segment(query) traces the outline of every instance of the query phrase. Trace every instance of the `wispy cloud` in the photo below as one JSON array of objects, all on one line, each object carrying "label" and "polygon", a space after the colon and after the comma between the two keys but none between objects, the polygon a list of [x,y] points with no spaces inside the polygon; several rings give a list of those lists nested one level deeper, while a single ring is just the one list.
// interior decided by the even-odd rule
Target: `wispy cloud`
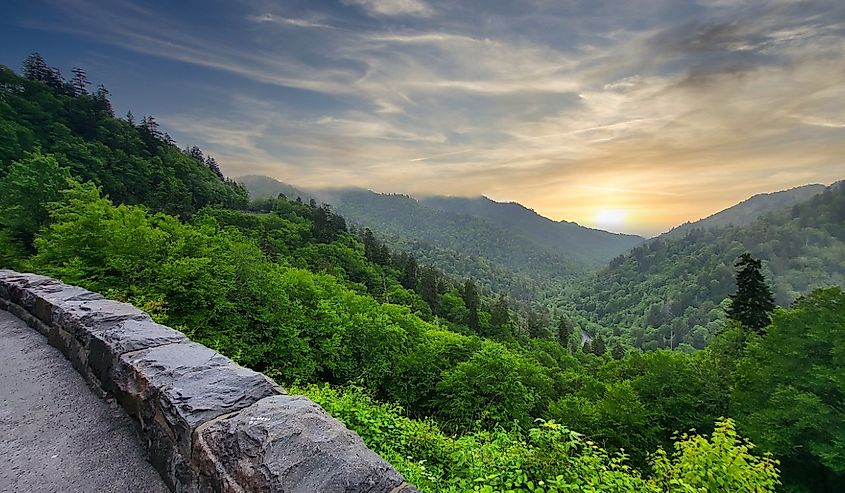
[{"label": "wispy cloud", "polygon": [[141,53],[238,76],[245,82],[222,92],[221,107],[174,109],[161,120],[215,151],[230,174],[263,173],[306,186],[349,185],[409,193],[484,194],[521,201],[543,213],[588,224],[598,207],[628,209],[634,231],[649,233],[720,209],[753,193],[797,185],[804,181],[831,181],[842,177],[845,147],[845,7],[838,2],[682,2],[659,0],[609,5],[593,2],[511,4],[491,1],[482,12],[457,3],[430,4],[415,0],[361,0],[334,9],[241,3],[222,30],[237,38],[217,35],[178,16],[125,1],[69,0],[53,4],[62,16],[30,20],[28,25],[85,37]]},{"label": "wispy cloud", "polygon": [[425,1],[421,0],[342,0],[344,4],[361,6],[370,13],[375,15],[390,16],[406,15],[417,16],[428,16],[432,14],[433,10]]},{"label": "wispy cloud", "polygon": [[292,26],[304,28],[339,29],[337,27],[327,24],[311,20],[279,16],[268,13],[257,15],[251,15],[247,17],[250,21],[258,23],[270,23],[285,26]]}]

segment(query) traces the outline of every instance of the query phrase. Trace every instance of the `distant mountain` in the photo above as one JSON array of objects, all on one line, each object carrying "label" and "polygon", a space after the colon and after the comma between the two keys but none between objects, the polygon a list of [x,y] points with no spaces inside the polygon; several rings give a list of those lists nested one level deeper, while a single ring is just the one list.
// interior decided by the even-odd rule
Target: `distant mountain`
[{"label": "distant mountain", "polygon": [[[677,347],[681,342],[702,348],[720,328],[723,311],[720,305],[734,289],[734,264],[738,256],[746,251],[764,261],[764,273],[773,287],[777,304],[785,306],[817,287],[845,286],[845,187],[835,183],[806,200],[764,215],[745,225],[705,228],[691,228],[686,235],[663,235],[612,261],[609,267],[583,282],[581,286],[566,293],[560,307],[607,328],[615,334],[629,337],[633,343],[647,349],[658,347]],[[761,199],[745,201],[737,210],[752,210],[748,204],[767,200],[772,194]]]},{"label": "distant mountain", "polygon": [[248,190],[252,198],[274,197],[281,192],[290,199],[299,196],[305,200],[315,197],[318,201],[330,204],[353,225],[370,228],[392,248],[414,253],[422,262],[435,266],[453,275],[473,277],[489,288],[524,300],[559,291],[568,280],[606,264],[611,259],[643,241],[639,236],[619,234],[588,228],[573,223],[548,219],[517,203],[499,203],[487,198],[427,197],[419,200],[406,195],[383,194],[361,189],[329,189],[305,191],[268,177],[251,175],[237,178]]},{"label": "distant mountain", "polygon": [[435,266],[453,275],[472,277],[496,291],[506,292],[520,299],[528,299],[538,296],[549,288],[585,271],[584,264],[573,257],[560,255],[538,244],[518,231],[499,226],[485,219],[466,214],[455,213],[430,207],[407,195],[383,194],[357,189],[322,191],[317,192],[320,199],[331,204],[352,223],[372,229],[390,247],[414,253],[422,262]]},{"label": "distant mountain", "polygon": [[471,198],[435,196],[419,199],[422,204],[444,211],[478,217],[504,229],[517,232],[553,253],[581,262],[593,262],[599,264],[605,264],[614,257],[643,242],[643,238],[639,236],[614,233],[585,227],[573,222],[551,220],[518,203],[512,202],[498,202],[485,197]]},{"label": "distant mountain", "polygon": [[680,237],[684,236],[694,229],[706,229],[730,226],[741,226],[750,224],[766,214],[781,211],[798,203],[803,202],[816,195],[825,191],[825,185],[819,184],[811,184],[777,192],[757,194],[746,200],[703,219],[693,222],[685,223],[661,235],[663,237]]},{"label": "distant mountain", "polygon": [[314,197],[313,194],[304,191],[293,186],[263,175],[245,175],[235,178],[234,180],[244,185],[249,193],[250,199],[274,198],[281,194],[285,195],[289,199],[294,200],[299,196],[303,201],[307,201]]}]

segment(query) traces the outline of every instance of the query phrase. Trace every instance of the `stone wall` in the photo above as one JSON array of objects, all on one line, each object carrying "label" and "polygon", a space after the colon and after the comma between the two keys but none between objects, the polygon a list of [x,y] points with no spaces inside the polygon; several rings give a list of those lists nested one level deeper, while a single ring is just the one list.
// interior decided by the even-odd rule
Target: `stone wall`
[{"label": "stone wall", "polygon": [[148,314],[130,305],[106,299],[101,295],[42,276],[0,270],[0,308],[12,313],[45,336],[50,344],[58,348],[100,396],[115,399],[137,424],[151,462],[174,492],[330,492],[417,493],[390,465],[366,447],[362,439],[305,397],[289,395],[267,376],[239,366],[213,350],[190,341],[180,332],[152,321]]}]

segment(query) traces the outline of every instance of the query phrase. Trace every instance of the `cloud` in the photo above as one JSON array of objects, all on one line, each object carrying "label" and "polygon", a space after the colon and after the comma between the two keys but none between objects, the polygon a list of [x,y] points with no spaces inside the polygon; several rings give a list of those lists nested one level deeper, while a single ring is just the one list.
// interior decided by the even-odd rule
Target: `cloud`
[{"label": "cloud", "polygon": [[801,3],[752,1],[684,3],[668,0],[609,6],[594,2],[538,3],[526,9],[492,1],[482,12],[460,4],[439,4],[437,13],[425,2],[357,2],[371,17],[349,15],[348,10],[241,5],[221,32],[233,33],[231,39],[183,21],[183,17],[115,1],[68,0],[55,5],[62,11],[61,22],[34,21],[38,26],[243,78],[224,87],[216,107],[175,107],[159,120],[185,139],[201,143],[215,154],[229,174],[263,173],[304,186],[357,186],[390,192],[463,195],[478,194],[517,200],[554,217],[589,223],[598,207],[628,210],[637,232],[649,233],[717,210],[758,192],[841,178],[845,151],[845,31],[845,9],[836,2]]},{"label": "cloud", "polygon": [[433,12],[430,6],[425,2],[421,0],[341,0],[348,5],[359,5],[372,15],[383,16],[430,16]]},{"label": "cloud", "polygon": [[338,29],[337,27],[327,24],[305,19],[287,17],[274,15],[270,13],[263,13],[265,14],[247,16],[249,20],[256,23],[270,23],[285,26],[292,26],[304,28]]}]

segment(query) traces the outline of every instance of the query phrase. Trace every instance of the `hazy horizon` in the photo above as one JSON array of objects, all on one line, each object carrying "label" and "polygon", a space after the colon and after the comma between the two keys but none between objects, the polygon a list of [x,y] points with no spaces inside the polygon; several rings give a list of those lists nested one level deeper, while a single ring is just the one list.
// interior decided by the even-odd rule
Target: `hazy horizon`
[{"label": "hazy horizon", "polygon": [[91,80],[109,87],[117,113],[152,114],[180,145],[198,145],[218,159],[227,175],[262,174],[305,187],[350,186],[414,195],[486,196],[498,201],[516,201],[547,217],[613,231],[649,236],[724,209],[751,196],[813,183],[831,184],[845,175],[845,8],[841,2],[744,1],[533,2],[476,4],[419,0],[345,0],[338,2],[216,2],[190,3],[73,0],[10,2],[2,19],[0,63],[18,69],[27,53],[37,51],[68,75],[72,66],[85,68]]}]

